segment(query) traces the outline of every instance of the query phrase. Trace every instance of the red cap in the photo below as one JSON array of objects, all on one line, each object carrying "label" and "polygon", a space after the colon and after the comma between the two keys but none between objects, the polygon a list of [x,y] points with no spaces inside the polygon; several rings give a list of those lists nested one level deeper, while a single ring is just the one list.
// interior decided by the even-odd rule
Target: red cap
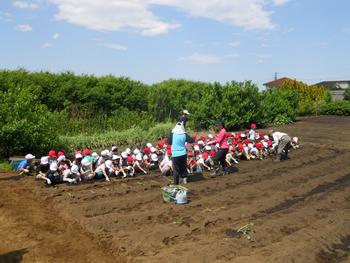
[{"label": "red cap", "polygon": [[261,133],[259,133],[259,139],[262,140],[264,139],[264,135]]},{"label": "red cap", "polygon": [[134,160],[132,156],[128,156],[127,158],[127,162],[132,163]]},{"label": "red cap", "polygon": [[147,154],[151,152],[150,150],[151,149],[147,147],[145,148],[144,149],[144,153],[146,153]]},{"label": "red cap", "polygon": [[250,140],[246,139],[245,141],[244,139],[244,144],[248,145],[250,142]]},{"label": "red cap", "polygon": [[197,137],[197,134],[193,134],[192,137],[195,141]]},{"label": "red cap", "polygon": [[251,129],[256,129],[257,127],[255,123],[252,123],[251,125]]},{"label": "red cap", "polygon": [[272,144],[273,144],[271,140],[269,140],[267,141],[268,145],[268,146],[272,146]]},{"label": "red cap", "polygon": [[167,153],[168,155],[172,155],[172,153],[171,148],[169,149],[167,149]]},{"label": "red cap", "polygon": [[207,138],[203,135],[201,135],[200,138],[200,140],[205,141],[206,139]]},{"label": "red cap", "polygon": [[257,149],[262,150],[263,148],[263,147],[262,143],[256,143],[256,145],[255,145]]},{"label": "red cap", "polygon": [[209,157],[208,153],[204,152],[202,155],[203,159],[207,159]]},{"label": "red cap", "polygon": [[50,150],[48,155],[49,155],[50,158],[53,158],[57,157],[56,154],[55,150]]},{"label": "red cap", "polygon": [[238,147],[239,151],[243,151],[244,148],[242,144],[240,143],[239,142]]},{"label": "red cap", "polygon": [[89,149],[85,149],[84,151],[84,155],[87,156],[87,155],[91,155],[91,150]]},{"label": "red cap", "polygon": [[215,157],[216,153],[213,149],[212,151],[211,149],[210,154],[211,157]]},{"label": "red cap", "polygon": [[60,151],[57,153],[57,155],[58,157],[66,155],[63,153],[65,152]]}]

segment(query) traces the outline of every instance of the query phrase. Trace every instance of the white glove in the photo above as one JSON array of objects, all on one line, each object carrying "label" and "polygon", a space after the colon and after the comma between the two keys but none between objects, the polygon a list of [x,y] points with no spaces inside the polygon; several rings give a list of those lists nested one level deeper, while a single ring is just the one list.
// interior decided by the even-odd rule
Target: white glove
[{"label": "white glove", "polygon": [[25,174],[26,173],[29,173],[29,170],[28,169],[24,169]]},{"label": "white glove", "polygon": [[48,185],[51,185],[51,180],[50,179],[46,179]]}]

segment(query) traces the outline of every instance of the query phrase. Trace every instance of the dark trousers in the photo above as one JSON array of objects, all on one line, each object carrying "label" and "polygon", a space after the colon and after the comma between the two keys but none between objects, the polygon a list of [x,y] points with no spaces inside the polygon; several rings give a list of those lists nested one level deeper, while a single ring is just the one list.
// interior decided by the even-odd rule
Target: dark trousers
[{"label": "dark trousers", "polygon": [[223,169],[226,168],[227,164],[226,163],[226,156],[228,152],[228,149],[219,149],[216,153],[216,154],[214,158],[214,162],[216,167],[219,168],[219,165],[221,165]]},{"label": "dark trousers", "polygon": [[183,156],[176,157],[172,157],[173,173],[174,181],[174,185],[178,185],[181,177],[185,177],[187,174],[187,155],[183,155]]}]

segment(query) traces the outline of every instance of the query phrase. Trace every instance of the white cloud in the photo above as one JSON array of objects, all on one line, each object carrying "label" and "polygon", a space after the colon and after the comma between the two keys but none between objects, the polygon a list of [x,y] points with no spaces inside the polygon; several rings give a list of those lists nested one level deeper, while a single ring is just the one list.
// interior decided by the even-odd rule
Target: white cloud
[{"label": "white cloud", "polygon": [[36,9],[40,7],[37,4],[28,2],[20,1],[14,1],[13,4],[13,6],[24,9]]},{"label": "white cloud", "polygon": [[128,48],[124,46],[118,44],[112,43],[104,43],[103,46],[107,48],[118,50],[127,50]]},{"label": "white cloud", "polygon": [[241,44],[239,41],[236,41],[228,43],[229,46],[237,47],[238,46]]},{"label": "white cloud", "polygon": [[222,62],[222,58],[216,55],[209,54],[205,54],[195,53],[187,57],[182,57],[177,60],[179,61],[183,61],[187,62],[191,64],[219,64]]},{"label": "white cloud", "polygon": [[58,33],[56,33],[51,37],[55,40],[57,40],[60,36],[60,34]]},{"label": "white cloud", "polygon": [[191,55],[186,57],[182,57],[176,60],[186,62],[190,64],[219,64],[223,62],[227,59],[234,59],[239,57],[239,55],[234,53],[222,56],[211,54],[209,54],[195,53]]},{"label": "white cloud", "polygon": [[[261,0],[204,0],[200,1],[178,0],[98,0],[48,0],[58,7],[57,19],[62,20],[94,30],[103,31],[110,31],[131,30],[146,35],[156,35],[168,33],[169,31],[180,27],[180,23],[164,21],[162,18],[156,16],[149,8],[154,5],[172,7],[194,17],[201,17],[225,23],[248,30],[263,29],[271,30],[276,27],[272,22],[270,17],[272,13],[264,9],[269,1]],[[280,5],[282,0],[279,0]]]},{"label": "white cloud", "polygon": [[278,6],[284,5],[288,2],[290,1],[288,0],[272,0],[273,3]]},{"label": "white cloud", "polygon": [[14,22],[13,15],[11,13],[5,12],[1,12],[0,10],[0,20],[11,23],[12,22]]},{"label": "white cloud", "polygon": [[17,30],[24,32],[28,32],[32,31],[32,27],[30,25],[24,24],[18,24],[16,27]]},{"label": "white cloud", "polygon": [[43,49],[48,48],[49,48],[53,46],[53,44],[49,42],[46,42],[42,44],[41,47],[41,48],[45,48]]}]

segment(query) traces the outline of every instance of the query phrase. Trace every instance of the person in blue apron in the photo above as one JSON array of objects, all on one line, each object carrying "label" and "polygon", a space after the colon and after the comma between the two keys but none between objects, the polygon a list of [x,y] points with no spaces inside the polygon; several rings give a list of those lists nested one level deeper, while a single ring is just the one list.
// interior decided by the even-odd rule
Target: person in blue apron
[{"label": "person in blue apron", "polygon": [[186,132],[184,126],[182,122],[178,122],[172,131],[172,132],[168,137],[168,144],[171,145],[172,159],[173,170],[174,184],[178,185],[180,181],[180,178],[183,178],[183,182],[187,184],[187,154],[186,143],[194,143],[194,139],[189,136]]}]

